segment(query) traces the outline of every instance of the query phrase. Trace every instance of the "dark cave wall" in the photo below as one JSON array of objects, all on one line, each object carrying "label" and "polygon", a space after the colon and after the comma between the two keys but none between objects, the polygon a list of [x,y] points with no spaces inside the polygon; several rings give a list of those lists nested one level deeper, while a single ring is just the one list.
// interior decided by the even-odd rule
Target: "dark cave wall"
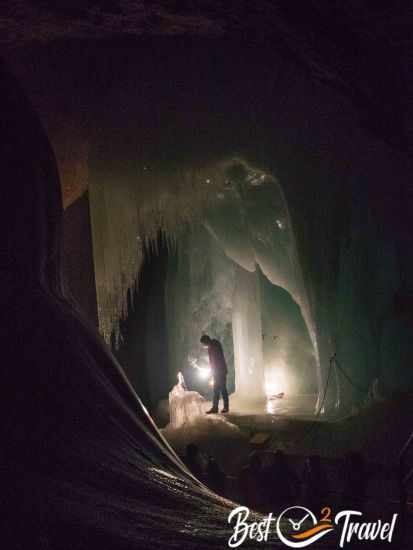
[{"label": "dark cave wall", "polygon": [[83,48],[68,52],[66,44],[58,43],[51,45],[34,43],[27,47],[5,50],[3,54],[10,70],[17,78],[38,115],[47,133],[57,160],[61,183],[64,208],[69,206],[86,192],[88,187],[88,163],[90,144],[93,139],[93,123],[96,103],[99,96],[99,78],[96,74],[91,78],[93,72],[91,65],[92,61],[82,52]]},{"label": "dark cave wall", "polygon": [[63,223],[63,266],[65,282],[69,293],[77,303],[83,313],[93,326],[98,327],[98,320],[95,279],[93,259],[93,250],[89,206],[89,197],[87,192],[64,211]]}]

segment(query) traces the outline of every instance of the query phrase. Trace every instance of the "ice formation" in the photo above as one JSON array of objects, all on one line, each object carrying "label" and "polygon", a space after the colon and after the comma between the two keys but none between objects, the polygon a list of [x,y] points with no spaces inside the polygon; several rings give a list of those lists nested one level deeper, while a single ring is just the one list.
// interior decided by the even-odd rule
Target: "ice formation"
[{"label": "ice formation", "polygon": [[221,465],[225,472],[235,474],[242,464],[245,464],[251,451],[249,441],[249,437],[236,425],[231,422],[223,415],[204,415],[197,416],[189,423],[177,428],[174,427],[170,424],[160,431],[180,456],[184,456],[186,451],[186,446],[191,443],[195,443],[206,455],[214,456]]},{"label": "ice formation", "polygon": [[143,165],[140,172],[123,178],[97,173],[91,180],[89,188],[91,220],[93,239],[95,273],[100,331],[109,343],[112,333],[117,337],[119,333],[119,319],[125,318],[127,311],[127,291],[139,283],[139,272],[144,258],[145,248],[156,247],[158,234],[162,231],[169,247],[174,248],[179,229],[194,222],[208,201],[209,189],[204,185],[205,175],[201,170],[189,167],[166,175],[158,172],[154,167]]},{"label": "ice formation", "polygon": [[197,391],[187,391],[183,376],[179,371],[178,376],[178,383],[173,388],[169,394],[169,401],[170,423],[171,427],[178,428],[193,421],[198,416],[204,414],[205,410],[206,401]]},{"label": "ice formation", "polygon": [[167,324],[170,377],[174,379],[178,371],[182,370],[188,385],[206,397],[210,397],[211,389],[206,378],[202,378],[199,370],[193,367],[194,363],[200,367],[208,367],[208,352],[201,346],[199,341],[201,334],[205,333],[218,336],[223,345],[230,370],[228,384],[233,388],[233,344],[231,323],[232,319],[232,300],[235,272],[234,264],[217,245],[204,228],[200,226],[187,233],[182,234],[178,239],[177,255],[169,261],[166,291]]},{"label": "ice formation", "polygon": [[[284,198],[275,179],[237,159],[222,163],[221,167],[226,184],[223,188],[224,198],[212,203],[206,209],[198,227],[177,237],[177,259],[168,272],[167,297],[169,344],[172,368],[175,373],[191,358],[201,363],[205,360],[199,345],[199,337],[203,332],[210,333],[222,341],[230,366],[235,366],[235,381],[230,367],[230,389],[234,386],[239,403],[264,400],[266,371],[272,377],[274,368],[273,350],[266,344],[266,358],[263,352],[263,318],[267,318],[265,329],[271,332],[273,327],[267,319],[275,313],[268,310],[269,296],[275,284],[282,285],[289,290],[292,296],[303,305],[301,313],[307,312],[306,321],[311,321],[292,233]],[[202,387],[191,373],[187,372],[191,381],[205,395],[208,387]],[[316,352],[312,349],[313,363],[311,367],[315,373],[317,362]],[[266,283],[263,305],[260,288],[265,278]]]},{"label": "ice formation", "polygon": [[242,400],[247,401],[259,401],[265,399],[264,382],[264,368],[262,346],[261,307],[258,280],[256,272],[251,273],[242,268],[238,268],[236,274],[236,282],[233,303],[233,316],[232,325],[233,329],[236,383],[236,390]]},{"label": "ice formation", "polygon": [[170,265],[166,292],[167,299],[170,375],[173,379],[182,369],[202,394],[207,395],[209,387],[200,385],[186,367],[190,356],[200,356],[199,335],[208,332],[222,340],[229,364],[235,364],[235,381],[231,370],[229,385],[247,400],[264,399],[264,364],[262,344],[262,323],[263,311],[260,304],[259,275],[260,269],[270,283],[285,288],[300,306],[313,343],[316,369],[318,360],[314,325],[309,307],[288,209],[278,181],[271,175],[250,165],[239,157],[209,163],[201,169],[187,168],[169,175],[157,174],[148,166],[139,176],[141,183],[139,189],[133,179],[114,182],[108,178],[91,186],[91,204],[100,328],[107,341],[117,330],[118,319],[125,315],[127,290],[135,284],[146,246],[156,246],[158,231],[163,231],[169,244],[178,253],[175,262]]},{"label": "ice formation", "polygon": [[[326,400],[316,404],[323,412],[364,402],[371,381],[377,377],[380,394],[391,393],[400,386],[401,373],[409,386],[413,381],[411,371],[403,367],[411,360],[410,330],[397,305],[397,295],[402,301],[410,296],[411,260],[402,250],[411,250],[411,238],[402,217],[396,219],[394,213],[400,206],[397,197],[405,192],[410,162],[384,144],[369,139],[340,112],[350,112],[341,104],[336,116],[354,138],[349,142],[326,130],[316,116],[311,119],[311,143],[315,150],[324,151],[327,142],[340,162],[327,155],[325,159],[295,145],[304,139],[297,129],[285,123],[282,136],[268,157],[265,171],[239,156],[209,159],[202,168],[195,168],[188,163],[167,173],[157,173],[152,166],[124,182],[95,174],[91,188],[91,206],[96,276],[101,330],[108,340],[125,310],[127,291],[135,283],[144,253],[144,244],[154,240],[159,230],[164,231],[171,245],[178,247],[178,257],[168,276],[169,337],[172,375],[185,368],[189,354],[193,355],[201,332],[208,331],[224,339],[224,348],[231,354],[234,349],[232,329],[232,304],[236,268],[252,272],[258,267],[271,283],[287,290],[300,308],[310,336],[314,357],[309,368],[316,370],[319,397],[323,397],[327,382]],[[285,98],[292,113],[297,109],[292,97],[300,97],[303,83],[298,79]],[[391,191],[389,201],[377,187],[376,182],[394,182],[396,191]],[[330,359],[335,352],[353,384],[334,365],[330,375]]]}]

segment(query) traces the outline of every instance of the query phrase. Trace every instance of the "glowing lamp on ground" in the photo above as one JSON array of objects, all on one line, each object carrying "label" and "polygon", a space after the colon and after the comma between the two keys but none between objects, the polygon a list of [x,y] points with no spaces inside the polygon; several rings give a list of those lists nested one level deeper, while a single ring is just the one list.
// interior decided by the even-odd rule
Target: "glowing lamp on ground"
[{"label": "glowing lamp on ground", "polygon": [[274,368],[269,371],[266,375],[265,380],[265,387],[264,387],[267,398],[270,398],[280,394],[286,392],[286,385],[285,376],[283,372],[278,368]]},{"label": "glowing lamp on ground", "polygon": [[279,383],[278,385],[276,381],[269,381],[265,382],[265,392],[268,398],[269,397],[270,397],[279,393]]}]

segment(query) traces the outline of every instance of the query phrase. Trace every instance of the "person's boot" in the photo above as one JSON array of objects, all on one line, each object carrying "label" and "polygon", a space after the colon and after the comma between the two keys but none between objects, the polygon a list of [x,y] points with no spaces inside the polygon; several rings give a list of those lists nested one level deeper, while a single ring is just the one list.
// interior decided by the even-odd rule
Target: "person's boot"
[{"label": "person's boot", "polygon": [[218,409],[217,409],[213,407],[214,408],[209,409],[211,410],[206,411],[206,414],[214,414],[218,413]]},{"label": "person's boot", "polygon": [[223,397],[223,408],[221,411],[221,413],[228,413],[229,411],[229,399],[227,391],[225,389]]}]

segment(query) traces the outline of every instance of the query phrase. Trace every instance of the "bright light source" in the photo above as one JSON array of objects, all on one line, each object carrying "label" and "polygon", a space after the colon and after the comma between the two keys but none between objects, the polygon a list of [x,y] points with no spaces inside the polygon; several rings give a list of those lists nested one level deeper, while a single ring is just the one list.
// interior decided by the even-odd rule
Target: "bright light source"
[{"label": "bright light source", "polygon": [[268,398],[286,392],[286,381],[284,373],[280,368],[274,367],[275,368],[268,369],[265,376],[265,392]]},{"label": "bright light source", "polygon": [[266,409],[268,414],[273,414],[275,412],[274,401],[272,400],[268,400],[267,403]]},{"label": "bright light source", "polygon": [[197,358],[195,357],[189,356],[188,359],[189,364],[197,371],[198,377],[204,380],[208,380],[211,376],[211,370],[209,366],[207,366],[209,363],[206,357]]},{"label": "bright light source", "polygon": [[281,392],[278,391],[280,386],[276,382],[272,381],[273,382],[266,382],[265,385],[265,391],[267,396],[269,397]]},{"label": "bright light source", "polygon": [[199,377],[203,379],[207,379],[211,374],[211,369],[209,368],[198,367],[198,371]]}]

